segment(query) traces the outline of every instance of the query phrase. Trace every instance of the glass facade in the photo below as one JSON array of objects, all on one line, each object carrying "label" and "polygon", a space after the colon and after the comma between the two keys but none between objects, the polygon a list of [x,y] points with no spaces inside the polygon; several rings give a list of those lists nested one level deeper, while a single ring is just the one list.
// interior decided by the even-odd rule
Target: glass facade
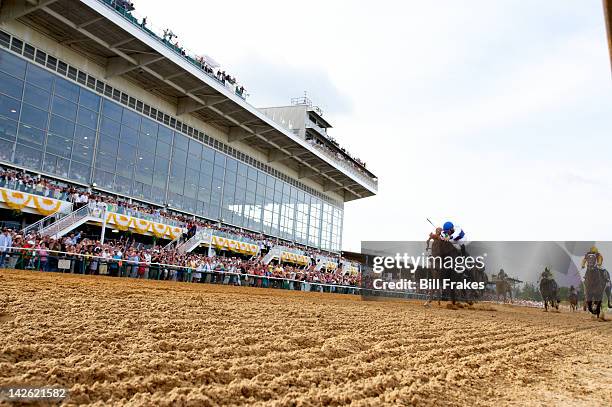
[{"label": "glass facade", "polygon": [[34,170],[87,184],[95,183],[99,187],[122,195],[154,202],[197,215],[332,251],[340,251],[343,208],[329,203],[266,173],[228,156],[121,105],[8,52],[0,49],[0,160]]}]

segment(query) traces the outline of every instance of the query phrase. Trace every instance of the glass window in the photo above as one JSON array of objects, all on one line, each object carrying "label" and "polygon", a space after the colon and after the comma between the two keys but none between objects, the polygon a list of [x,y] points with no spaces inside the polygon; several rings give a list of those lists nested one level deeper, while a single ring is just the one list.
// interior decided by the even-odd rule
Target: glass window
[{"label": "glass window", "polygon": [[120,130],[121,127],[119,123],[109,119],[103,116],[101,121],[100,128],[100,133],[110,135],[116,138],[119,138]]},{"label": "glass window", "polygon": [[177,148],[187,152],[188,149],[188,143],[189,141],[187,137],[175,132],[174,141],[174,148],[177,149]]},{"label": "glass window", "polygon": [[0,115],[16,120],[19,118],[19,113],[21,109],[21,103],[14,99],[4,95],[0,95]]},{"label": "glass window", "polygon": [[158,124],[149,119],[145,118],[142,118],[141,126],[140,131],[146,135],[150,136],[154,139],[156,138],[158,130]]},{"label": "glass window", "polygon": [[163,126],[159,126],[158,131],[158,140],[163,142],[169,145],[172,145],[173,139],[173,132],[169,129],[168,128]]},{"label": "glass window", "polygon": [[69,177],[83,183],[88,183],[90,177],[91,169],[89,165],[79,163],[74,161],[71,163]]},{"label": "glass window", "polygon": [[247,165],[242,163],[238,163],[238,171],[239,177],[247,178]]},{"label": "glass window", "polygon": [[45,154],[43,169],[44,171],[64,177],[68,177],[69,173],[69,166],[70,162],[68,159],[50,154]]},{"label": "glass window", "polygon": [[206,174],[200,173],[199,178],[199,185],[208,189],[210,189],[212,181],[212,180],[211,176]]},{"label": "glass window", "polygon": [[78,99],[79,93],[79,87],[75,84],[61,78],[56,77],[55,84],[54,93],[63,97],[68,100],[75,101]]},{"label": "glass window", "polygon": [[123,194],[128,195],[131,193],[131,189],[132,183],[131,179],[123,177],[122,177],[118,175],[115,178],[115,185],[114,187],[117,192]]},{"label": "glass window", "polygon": [[93,129],[97,128],[98,114],[91,110],[81,107],[78,113],[77,122]]},{"label": "glass window", "polygon": [[96,169],[94,179],[94,181],[99,187],[107,189],[112,189],[114,184],[114,174]]},{"label": "glass window", "polygon": [[120,143],[118,151],[118,157],[122,160],[127,164],[134,164],[136,161],[137,151],[136,147],[131,145]]},{"label": "glass window", "polygon": [[0,138],[7,140],[14,141],[16,137],[17,131],[17,122],[0,116]]},{"label": "glass window", "polygon": [[203,146],[202,157],[205,160],[212,162],[214,162],[214,150],[211,149],[205,146]]},{"label": "glass window", "polygon": [[53,105],[52,109],[53,113],[58,114],[69,119],[74,121],[76,117],[77,105],[67,100],[57,96],[54,96],[53,101]]},{"label": "glass window", "polygon": [[78,161],[82,163],[91,164],[93,157],[93,150],[91,147],[75,143],[74,142],[72,156],[72,160]]},{"label": "glass window", "polygon": [[162,190],[162,188],[158,188],[154,186],[154,187],[151,188],[151,199],[152,199],[156,202],[161,203],[165,203],[166,199],[166,196],[165,185]]},{"label": "glass window", "polygon": [[212,176],[213,168],[213,163],[208,161],[204,161],[204,160],[200,162],[200,170],[202,174],[205,174],[209,176]]},{"label": "glass window", "polygon": [[184,182],[185,178],[185,167],[183,166],[172,163],[171,165],[169,183],[169,190],[176,193],[181,194],[183,193]]},{"label": "glass window", "polygon": [[156,158],[155,162],[153,180],[153,185],[160,188],[166,188],[167,181],[168,175],[168,166],[169,164],[167,160]]},{"label": "glass window", "polygon": [[144,183],[139,182],[135,181],[133,187],[133,196],[149,199],[149,198],[151,194],[151,186]]},{"label": "glass window", "polygon": [[49,132],[51,133],[60,135],[70,139],[72,142],[75,127],[74,123],[59,116],[52,115],[50,124],[49,128]]},{"label": "glass window", "polygon": [[94,130],[78,125],[77,124],[74,138],[75,142],[86,146],[93,147],[95,140],[96,134]]},{"label": "glass window", "polygon": [[170,157],[171,149],[170,145],[169,145],[158,140],[156,148],[156,155],[169,159]]},{"label": "glass window", "polygon": [[100,138],[98,145],[98,154],[96,158],[96,167],[112,172],[116,171],[115,170],[116,159],[117,155],[118,143],[119,142],[112,139],[108,139]]},{"label": "glass window", "polygon": [[25,61],[5,51],[0,51],[0,70],[1,70],[14,76],[23,79],[25,74],[26,65]]},{"label": "glass window", "polygon": [[11,161],[13,149],[14,149],[15,142],[13,141],[9,141],[1,139],[0,140],[0,160],[9,161]]},{"label": "glass window", "polygon": [[201,156],[202,150],[202,144],[197,141],[193,139],[190,139],[189,142],[189,151],[188,151],[190,156],[194,157],[199,160]]},{"label": "glass window", "polygon": [[225,162],[226,156],[223,154],[219,152],[215,151],[215,157],[214,161],[215,165],[219,165],[225,167]]},{"label": "glass window", "polygon": [[184,165],[186,164],[187,158],[187,154],[185,151],[178,149],[174,149],[172,155],[172,161],[177,164]]},{"label": "glass window", "polygon": [[0,92],[20,100],[23,92],[23,84],[25,83],[21,80],[12,77],[4,73],[0,72]]},{"label": "glass window", "polygon": [[41,148],[42,144],[43,144],[45,135],[44,131],[34,128],[28,125],[20,124],[18,132],[18,142],[37,148]]},{"label": "glass window", "polygon": [[80,93],[79,103],[80,105],[92,110],[98,111],[100,102],[100,96],[97,95],[85,89],[81,88]]},{"label": "glass window", "polygon": [[125,108],[124,108],[121,122],[125,125],[137,130],[140,128],[140,120],[141,116],[135,112],[132,111]]},{"label": "glass window", "polygon": [[53,75],[49,72],[30,63],[27,68],[26,81],[39,87],[44,89],[49,92],[51,91],[53,83]]},{"label": "glass window", "polygon": [[24,104],[22,108],[22,112],[20,120],[22,123],[27,124],[40,129],[47,129],[48,112],[34,107],[30,105]]},{"label": "glass window", "polygon": [[156,146],[155,137],[148,135],[144,133],[139,133],[138,148],[139,152],[145,152],[148,154],[155,155]]},{"label": "glass window", "polygon": [[133,146],[136,146],[138,142],[138,132],[132,128],[121,125],[121,143],[125,143],[129,144]]},{"label": "glass window", "polygon": [[35,149],[25,146],[21,144],[17,143],[15,151],[14,159],[13,163],[32,169],[39,170],[41,169],[42,153],[40,150]]},{"label": "glass window", "polygon": [[[117,160],[116,168],[116,172],[117,176],[120,176],[124,178],[132,180],[134,168],[134,163],[128,163],[128,162],[121,159],[121,157],[118,157]],[[131,183],[130,181],[130,185],[131,187]]]},{"label": "glass window", "polygon": [[168,195],[168,205],[172,207],[181,209],[182,207],[182,197],[176,193],[169,192]]},{"label": "glass window", "polygon": [[57,135],[49,134],[47,137],[46,152],[69,159],[72,154],[72,147],[73,143],[71,138],[62,137]]},{"label": "glass window", "polygon": [[153,172],[153,164],[154,160],[146,157],[140,157],[136,165],[135,172],[135,180],[142,183],[152,184]]},{"label": "glass window", "polygon": [[50,93],[43,90],[30,84],[26,84],[24,95],[24,101],[30,104],[45,110],[49,110]]},{"label": "glass window", "polygon": [[253,180],[257,180],[257,170],[254,168],[249,166],[248,168],[247,166],[247,175],[248,179]]},{"label": "glass window", "polygon": [[103,115],[116,121],[120,123],[122,116],[122,111],[123,111],[122,107],[117,104],[106,99],[103,99]]}]

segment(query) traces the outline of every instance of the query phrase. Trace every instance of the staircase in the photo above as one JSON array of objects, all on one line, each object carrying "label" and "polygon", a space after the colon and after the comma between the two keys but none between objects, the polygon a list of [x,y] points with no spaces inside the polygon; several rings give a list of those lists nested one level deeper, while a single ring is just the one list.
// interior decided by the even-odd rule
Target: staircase
[{"label": "staircase", "polygon": [[30,225],[21,230],[21,234],[25,236],[30,233],[37,233],[41,230],[50,225],[56,222],[62,218],[68,215],[69,213],[56,212],[56,213],[50,215],[45,217]]},{"label": "staircase", "polygon": [[280,246],[275,246],[269,250],[262,260],[263,264],[267,265],[273,260],[276,258],[280,258],[281,254],[283,251],[284,247]]},{"label": "staircase", "polygon": [[[55,215],[52,215],[26,228],[21,232],[26,232],[27,229],[38,232],[42,236],[50,236],[56,238],[62,237],[78,227],[88,221],[95,220],[101,221],[105,211],[97,207],[90,207],[86,205],[68,214],[63,215],[58,218],[51,218]],[[34,228],[32,228],[40,222],[42,223]],[[41,222],[46,220],[46,222]]]},{"label": "staircase", "polygon": [[176,246],[176,250],[180,253],[187,253],[192,251],[196,248],[203,243],[211,243],[212,231],[207,228],[198,228],[193,236],[184,242],[180,243]]},{"label": "staircase", "polygon": [[177,247],[181,244],[182,236],[183,238],[182,233],[175,238],[166,245],[164,246],[164,250],[169,250],[173,248],[173,247]]}]

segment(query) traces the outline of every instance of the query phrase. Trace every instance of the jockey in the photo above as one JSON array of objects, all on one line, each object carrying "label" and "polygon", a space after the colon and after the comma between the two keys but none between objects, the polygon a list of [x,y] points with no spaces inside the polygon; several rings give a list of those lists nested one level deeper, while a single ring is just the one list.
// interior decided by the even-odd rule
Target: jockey
[{"label": "jockey", "polygon": [[547,267],[545,267],[545,269],[543,273],[541,275],[541,279],[552,279],[553,277],[553,276],[549,268]]},{"label": "jockey", "polygon": [[582,270],[586,266],[588,270],[594,268],[601,268],[603,261],[603,256],[599,252],[596,246],[592,246],[590,250],[584,256],[581,266]]},{"label": "jockey", "polygon": [[467,243],[465,237],[465,233],[459,226],[455,226],[452,222],[448,221],[444,223],[442,230],[440,234],[440,239],[446,241],[450,242],[456,247],[460,249],[463,256],[465,256],[465,244]]},{"label": "jockey", "polygon": [[507,274],[505,272],[503,268],[501,268],[497,276],[498,279],[503,281],[504,280],[507,278]]}]

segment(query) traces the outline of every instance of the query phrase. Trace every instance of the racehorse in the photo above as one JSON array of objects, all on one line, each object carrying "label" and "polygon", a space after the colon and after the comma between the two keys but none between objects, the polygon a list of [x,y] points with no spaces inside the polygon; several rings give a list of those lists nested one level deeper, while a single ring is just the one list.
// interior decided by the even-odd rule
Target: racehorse
[{"label": "racehorse", "polygon": [[[442,280],[447,280],[451,282],[458,282],[461,278],[470,281],[480,281],[473,278],[476,274],[479,279],[486,280],[486,275],[483,270],[466,270],[462,273],[456,272],[454,268],[449,266],[447,260],[452,258],[452,265],[456,264],[456,259],[461,256],[461,252],[450,242],[438,239],[434,239],[431,248],[431,254],[434,259],[431,268],[434,270],[434,274],[441,282],[440,284],[442,288]],[[454,306],[457,301],[457,291],[461,291],[461,299],[472,305],[471,297],[475,297],[472,290],[468,290],[462,289],[458,290],[451,285],[446,290],[442,289],[439,291],[444,292],[443,299],[450,300]],[[481,275],[485,275],[484,279]]]},{"label": "racehorse", "polygon": [[544,304],[545,310],[543,311],[547,312],[549,303],[550,303],[551,307],[555,307],[558,311],[559,307],[558,286],[555,280],[551,278],[542,278],[539,285],[540,287],[540,291]]},{"label": "racehorse", "polygon": [[513,302],[512,293],[512,289],[511,285],[508,281],[504,280],[498,280],[497,282],[496,280],[496,285],[495,289],[496,289],[497,300],[499,301],[502,295],[504,304],[507,300],[507,295],[509,295],[511,304]]},{"label": "racehorse", "polygon": [[607,282],[606,279],[608,275],[606,270],[595,267],[588,267],[586,272],[584,281],[585,291],[585,302],[589,311],[594,315],[603,320],[604,316],[602,306],[603,295],[606,289]]},{"label": "racehorse", "polygon": [[569,293],[568,299],[570,304],[570,310],[572,311],[576,311],[578,307],[578,296],[576,292],[574,291]]}]

